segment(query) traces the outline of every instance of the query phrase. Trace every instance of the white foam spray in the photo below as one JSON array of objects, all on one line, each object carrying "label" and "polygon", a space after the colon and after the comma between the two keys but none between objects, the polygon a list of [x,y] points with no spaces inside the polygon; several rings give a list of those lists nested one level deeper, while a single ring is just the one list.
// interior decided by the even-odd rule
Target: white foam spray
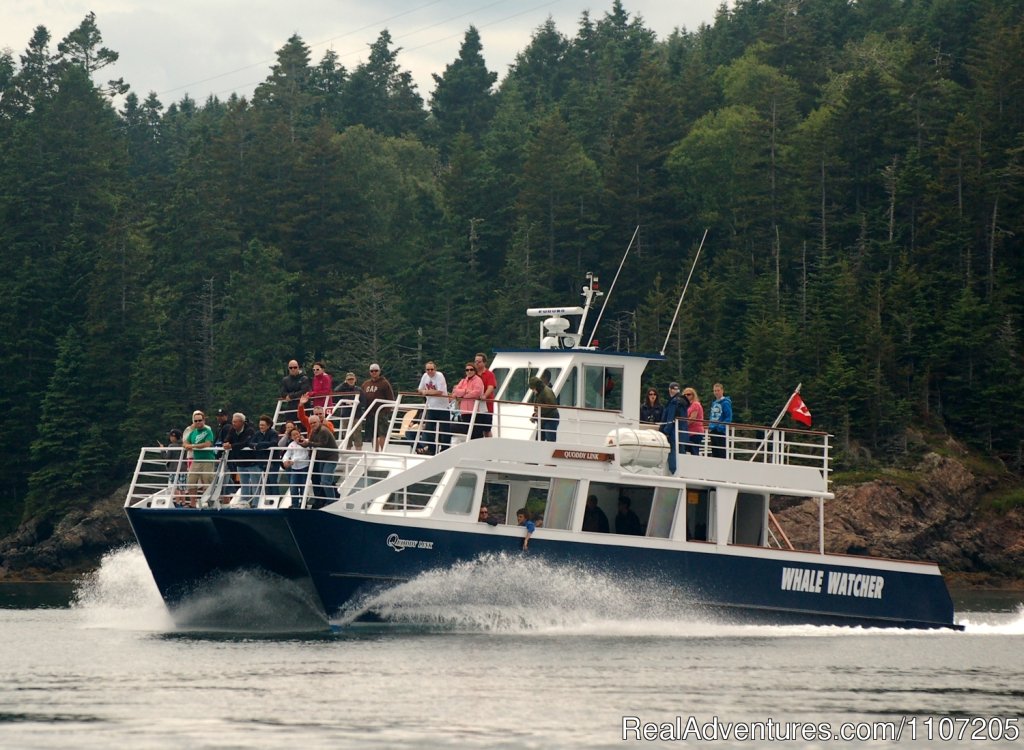
[{"label": "white foam spray", "polygon": [[[683,590],[668,583],[596,572],[581,564],[556,564],[515,554],[492,554],[448,568],[428,571],[404,583],[368,594],[342,608],[333,621],[343,628],[368,615],[388,622],[466,632],[649,636],[654,637],[856,637],[957,634],[954,630],[920,630],[812,625],[769,625],[726,621],[706,610]],[[1007,614],[971,613],[960,621],[969,633],[1014,634],[1024,631],[1024,609],[1006,623]]]},{"label": "white foam spray", "polygon": [[173,622],[158,591],[140,548],[136,545],[129,545],[104,554],[98,569],[79,579],[71,606],[78,612],[87,627],[161,631],[173,628]]},{"label": "white foam spray", "polygon": [[[581,564],[554,564],[519,555],[493,554],[448,568],[427,572],[407,582],[351,601],[333,621],[345,627],[366,614],[394,623],[467,632],[648,636],[657,637],[814,637],[953,632],[800,625],[750,625],[720,622],[677,587],[594,572]],[[130,545],[105,554],[99,568],[79,581],[72,604],[86,627],[182,632],[202,631],[276,633],[322,631],[327,625],[307,591],[273,575],[252,571],[234,571],[209,581],[171,613],[162,601],[139,546]],[[957,617],[969,635],[1024,635],[1024,604],[1013,613],[969,612]]]},{"label": "white foam spray", "polygon": [[326,631],[328,624],[309,594],[293,583],[267,573],[252,571],[236,571],[219,575],[200,586],[170,612],[161,597],[140,548],[135,544],[107,553],[102,559],[99,568],[79,581],[72,604],[86,627],[173,632],[213,632],[278,633]]},{"label": "white foam spray", "polygon": [[974,635],[1024,635],[1024,604],[1019,604],[1014,613],[968,613],[961,617],[959,624],[964,625],[966,633]]},{"label": "white foam spray", "polygon": [[218,575],[200,586],[174,609],[173,616],[179,630],[195,630],[211,632],[239,632],[269,634],[326,631],[329,623],[311,594],[295,583],[263,571],[239,570]]},{"label": "white foam spray", "polygon": [[337,621],[343,627],[368,614],[392,622],[456,630],[519,633],[529,632],[630,633],[674,634],[686,627],[721,627],[679,588],[666,584],[659,585],[592,571],[583,565],[556,564],[518,555],[492,554],[448,568],[425,572],[409,581],[351,602],[338,614]]}]

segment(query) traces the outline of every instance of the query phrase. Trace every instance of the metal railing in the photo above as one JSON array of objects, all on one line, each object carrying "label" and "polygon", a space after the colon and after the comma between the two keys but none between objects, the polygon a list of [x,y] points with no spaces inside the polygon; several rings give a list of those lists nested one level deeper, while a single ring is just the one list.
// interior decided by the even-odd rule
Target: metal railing
[{"label": "metal railing", "polygon": [[[281,463],[286,447],[270,448],[257,461],[228,460],[218,447],[214,464],[206,473],[194,471],[190,455],[175,447],[142,448],[126,503],[130,505],[145,504],[155,507],[286,507],[320,507],[367,488],[398,471],[404,471],[420,460],[416,452],[437,453],[482,435],[481,412],[474,410],[453,418],[452,413],[429,413],[423,396],[402,393],[393,401],[376,401],[386,418],[377,421],[373,412],[358,413],[353,400],[333,402],[328,417],[336,432],[339,450],[311,449],[307,467],[286,469]],[[675,422],[675,450],[681,455],[688,446],[699,456],[710,456],[759,463],[816,468],[828,480],[831,459],[828,433],[729,423],[722,434],[709,432],[710,421],[699,421],[700,432],[688,433],[685,419]],[[558,442],[606,449],[609,434],[622,427],[637,430],[658,428],[627,419],[619,412],[559,405]],[[535,404],[494,400],[491,429],[493,437],[535,441],[541,439]],[[384,428],[383,452],[374,452],[378,426]],[[406,492],[402,508],[417,507]],[[685,473],[685,466],[677,461],[677,473]],[[688,442],[695,434],[697,443]]]}]

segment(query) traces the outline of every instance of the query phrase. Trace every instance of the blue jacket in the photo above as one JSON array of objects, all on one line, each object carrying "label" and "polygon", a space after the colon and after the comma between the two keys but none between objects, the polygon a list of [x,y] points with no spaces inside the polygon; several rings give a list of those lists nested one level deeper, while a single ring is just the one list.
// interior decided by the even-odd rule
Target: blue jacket
[{"label": "blue jacket", "polygon": [[726,423],[731,423],[733,418],[731,399],[727,394],[720,399],[713,400],[709,416],[709,431],[718,434],[725,434],[726,430]]},{"label": "blue jacket", "polygon": [[669,435],[675,434],[675,423],[676,418],[686,413],[686,407],[681,397],[677,394],[669,399],[664,408],[662,416],[662,421],[666,424],[662,424],[661,431]]}]

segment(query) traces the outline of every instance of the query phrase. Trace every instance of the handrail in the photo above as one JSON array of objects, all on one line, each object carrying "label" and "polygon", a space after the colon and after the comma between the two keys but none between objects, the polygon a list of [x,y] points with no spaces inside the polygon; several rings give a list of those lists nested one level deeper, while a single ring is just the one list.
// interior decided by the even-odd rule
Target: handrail
[{"label": "handrail", "polygon": [[[325,482],[333,484],[332,497],[367,485],[369,455],[419,461],[413,454],[416,446],[428,446],[431,453],[445,450],[456,442],[473,440],[481,410],[468,411],[469,421],[455,424],[446,414],[435,425],[426,420],[426,396],[402,391],[395,400],[377,400],[375,410],[350,410],[334,422],[339,446],[331,461],[312,459],[302,478],[301,491],[295,490],[303,508],[332,501],[322,490]],[[830,436],[824,432],[725,422],[725,434],[709,432],[713,421],[679,419],[674,422],[677,452],[688,444],[687,422],[699,423],[702,442],[696,454],[677,462],[676,475],[690,476],[692,471],[706,472],[713,466],[706,464],[697,469],[687,461],[723,457],[735,460],[754,459],[758,464],[815,468],[827,486],[831,469]],[[285,448],[274,446],[243,473],[228,465],[220,448],[211,483],[196,483],[204,489],[198,501],[218,507],[229,498],[239,505],[245,495],[262,504],[289,504],[291,473],[286,484],[279,464]],[[157,503],[169,508],[188,494],[186,456],[168,454],[176,447],[142,448],[126,503]],[[556,435],[558,442],[575,447],[607,447],[609,436],[621,429],[644,430],[659,427],[628,418],[613,410],[558,405],[560,420]],[[527,401],[495,400],[491,430],[496,439],[539,441],[539,425],[530,420],[538,405]],[[377,409],[390,410],[381,426],[385,431],[382,453],[374,451],[378,424],[374,418],[370,439],[359,450],[349,443],[358,431],[362,432],[368,416]],[[355,394],[342,394],[348,403],[339,400],[328,419],[335,419],[337,408],[355,403]],[[346,479],[352,470],[364,478],[357,488]],[[233,474],[244,480],[244,491],[237,489]],[[408,411],[416,411],[416,416],[402,422]],[[327,479],[322,475],[331,470],[337,475]]]},{"label": "handrail", "polygon": [[777,529],[788,549],[791,550],[795,549],[793,545],[773,512],[769,508],[768,512],[769,530],[773,537],[776,536],[771,531],[772,524]]}]

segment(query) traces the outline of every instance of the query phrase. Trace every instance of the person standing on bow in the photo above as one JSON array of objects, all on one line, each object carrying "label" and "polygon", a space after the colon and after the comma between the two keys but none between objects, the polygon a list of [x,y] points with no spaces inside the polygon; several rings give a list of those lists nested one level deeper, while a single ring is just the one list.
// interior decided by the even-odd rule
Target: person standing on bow
[{"label": "person standing on bow", "polygon": [[281,460],[281,464],[287,476],[292,509],[301,507],[309,466],[310,450],[305,446],[300,430],[293,425],[287,436],[289,442]]},{"label": "person standing on bow", "polygon": [[321,421],[320,417],[315,414],[309,417],[310,427],[308,437],[304,444],[311,452],[311,457],[314,463],[312,480],[314,495],[313,508],[319,508],[338,498],[334,487],[338,444],[333,434]]},{"label": "person standing on bow", "polygon": [[205,416],[202,411],[197,410],[193,413],[192,428],[183,438],[182,449],[191,456],[192,461],[187,476],[188,505],[196,508],[197,498],[214,481],[216,454],[213,448],[216,440],[213,429],[205,424]]},{"label": "person standing on bow", "polygon": [[259,464],[256,461],[256,454],[252,447],[255,431],[247,421],[244,413],[237,412],[232,415],[231,428],[224,439],[223,448],[228,456],[227,469],[230,474],[237,474],[240,487],[242,501],[254,508],[258,506]]},{"label": "person standing on bow", "polygon": [[474,362],[467,362],[464,369],[465,376],[452,391],[449,400],[457,400],[459,408],[459,422],[452,425],[452,434],[468,434],[470,422],[474,424],[470,439],[482,437],[483,431],[481,427],[474,419],[486,407],[481,405],[485,390],[483,381],[478,375]]}]

